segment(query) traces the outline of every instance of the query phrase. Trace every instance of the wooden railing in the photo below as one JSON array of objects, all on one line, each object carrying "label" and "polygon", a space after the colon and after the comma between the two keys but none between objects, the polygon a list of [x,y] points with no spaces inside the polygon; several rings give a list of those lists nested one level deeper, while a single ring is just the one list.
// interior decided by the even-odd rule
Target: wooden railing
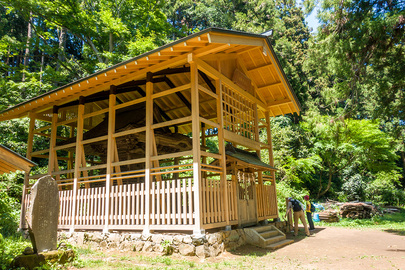
[{"label": "wooden railing", "polygon": [[272,218],[277,218],[278,216],[277,204],[276,199],[276,193],[275,186],[272,182],[271,185],[268,185],[256,184],[256,194],[257,202],[258,216],[259,220],[267,219]]},{"label": "wooden railing", "polygon": [[[145,211],[146,195],[150,195],[150,228],[165,230],[192,230],[195,223],[194,194],[195,187],[191,178],[174,180],[156,181],[151,184],[150,192],[145,191],[145,182],[112,186],[110,193],[110,205],[108,217],[108,229],[140,230],[144,228],[148,215]],[[59,222],[59,229],[69,229],[73,227],[77,229],[104,229],[106,220],[106,187],[100,187],[77,189],[76,211],[73,210],[73,190],[59,190],[60,201]],[[237,193],[236,182],[227,181],[228,215],[228,223],[225,213],[225,190],[219,179],[211,178],[202,178],[200,193],[201,198],[202,224],[205,229],[229,225],[238,224]],[[257,185],[256,187],[259,219],[273,218],[277,217],[275,185]],[[27,194],[24,200],[24,207],[28,210],[31,195]],[[75,217],[71,216],[75,211]]]},{"label": "wooden railing", "polygon": [[168,226],[173,229],[176,229],[173,227],[185,228],[185,225],[191,225],[195,224],[194,219],[195,219],[194,212],[194,186],[191,178],[186,179],[180,179],[154,182],[151,186],[150,195],[151,193],[151,223],[151,228],[164,226]]},{"label": "wooden railing", "polygon": [[225,212],[225,197],[224,188],[221,184],[221,181],[218,179],[209,179],[203,178],[201,182],[202,215],[202,223],[206,229],[219,226],[223,226],[228,225],[237,224],[238,218],[237,210],[236,191],[236,184],[231,181],[227,181],[228,201],[228,210],[229,224],[227,224]]}]

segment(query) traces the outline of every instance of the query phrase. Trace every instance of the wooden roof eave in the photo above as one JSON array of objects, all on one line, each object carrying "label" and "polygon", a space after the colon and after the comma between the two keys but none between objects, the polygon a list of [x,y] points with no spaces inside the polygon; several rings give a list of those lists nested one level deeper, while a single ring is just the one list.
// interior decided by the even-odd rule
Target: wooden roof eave
[{"label": "wooden roof eave", "polygon": [[[292,103],[295,111],[292,111],[292,113],[296,112],[298,115],[302,109],[301,105],[290,84],[284,71],[281,67],[281,63],[279,61],[277,57],[275,57],[275,53],[271,45],[270,41],[268,37],[266,37],[265,40],[269,55],[268,55],[271,59],[272,63],[277,63],[274,66],[281,80],[281,82],[286,90],[287,93],[290,100],[285,102],[288,103]],[[271,104],[268,106],[268,110],[270,110]]]},{"label": "wooden roof eave", "polygon": [[229,155],[226,155],[227,162],[228,161],[232,161],[236,162],[236,165],[240,165],[242,167],[247,167],[255,169],[257,171],[277,171],[277,169],[270,168],[262,166],[255,164],[248,163],[236,158]]},{"label": "wooden roof eave", "polygon": [[0,170],[2,173],[19,170],[29,172],[31,168],[32,167],[37,165],[33,162],[18,154],[4,146],[0,145],[0,167],[4,169]]},{"label": "wooden roof eave", "polygon": [[[154,72],[169,67],[173,67],[183,65],[187,62],[187,56],[191,51],[195,57],[199,57],[226,50],[234,45],[243,45],[250,48],[258,46],[263,49],[263,53],[268,55],[272,58],[272,62],[277,63],[277,71],[290,98],[297,113],[300,109],[299,104],[284,74],[267,38],[260,35],[220,29],[209,28],[156,49],[123,62],[101,71],[95,73],[87,77],[71,83],[17,105],[0,113],[0,120],[7,120],[26,116],[28,112],[43,112],[49,110],[52,106],[66,103],[75,100],[82,95],[90,95],[97,92],[108,90],[110,85],[118,85],[133,80],[145,78],[147,72]],[[269,109],[262,100],[258,100],[262,110],[269,111]],[[194,48],[186,48],[190,45],[194,46]]]}]

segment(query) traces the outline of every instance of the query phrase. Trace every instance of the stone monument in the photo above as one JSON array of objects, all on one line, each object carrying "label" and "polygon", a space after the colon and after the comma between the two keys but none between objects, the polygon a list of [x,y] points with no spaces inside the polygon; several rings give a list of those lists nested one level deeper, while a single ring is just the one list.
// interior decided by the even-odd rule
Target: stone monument
[{"label": "stone monument", "polygon": [[29,233],[35,254],[46,251],[57,250],[57,233],[59,210],[59,199],[58,186],[56,182],[50,175],[40,178],[32,187],[30,197],[30,205],[26,214],[26,218],[29,230]]}]

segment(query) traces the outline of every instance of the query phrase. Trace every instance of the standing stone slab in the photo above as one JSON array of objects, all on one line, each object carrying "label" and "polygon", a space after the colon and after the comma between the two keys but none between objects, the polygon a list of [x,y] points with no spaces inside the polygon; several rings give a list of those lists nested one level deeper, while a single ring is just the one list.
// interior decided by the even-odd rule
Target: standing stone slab
[{"label": "standing stone slab", "polygon": [[30,205],[26,215],[27,224],[29,228],[29,232],[34,251],[36,253],[53,250],[57,250],[57,233],[59,210],[59,196],[57,183],[55,181],[51,176],[44,176],[37,181],[32,187],[30,197]]}]

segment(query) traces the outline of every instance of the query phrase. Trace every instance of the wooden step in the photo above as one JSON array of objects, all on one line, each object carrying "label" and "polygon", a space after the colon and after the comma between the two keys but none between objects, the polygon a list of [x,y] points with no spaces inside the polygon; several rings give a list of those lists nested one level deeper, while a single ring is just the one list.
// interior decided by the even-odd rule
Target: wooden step
[{"label": "wooden step", "polygon": [[294,242],[295,241],[290,239],[286,239],[269,245],[267,246],[266,247],[266,248],[274,250],[290,244]]},{"label": "wooden step", "polygon": [[271,238],[269,237],[275,236],[279,234],[279,232],[275,230],[269,230],[271,231],[266,231],[258,233],[261,234],[259,235],[266,239],[267,238]]},{"label": "wooden step", "polygon": [[274,243],[279,242],[283,240],[285,240],[286,237],[283,235],[278,235],[273,237],[267,238],[266,238],[264,242],[265,246],[267,246]]}]

